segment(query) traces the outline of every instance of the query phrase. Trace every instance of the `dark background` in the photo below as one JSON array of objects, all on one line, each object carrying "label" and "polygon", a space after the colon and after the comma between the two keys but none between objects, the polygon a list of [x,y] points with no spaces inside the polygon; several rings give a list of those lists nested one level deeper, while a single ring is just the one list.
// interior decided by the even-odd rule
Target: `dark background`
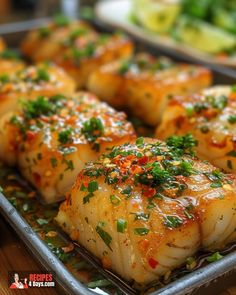
[{"label": "dark background", "polygon": [[[35,17],[50,16],[54,14],[62,11],[62,0],[0,0],[0,23],[5,23],[13,21],[17,21],[31,19]],[[63,0],[66,2],[75,1],[80,5],[77,6],[91,6],[97,2],[97,0]],[[79,14],[79,8],[78,11]]]}]

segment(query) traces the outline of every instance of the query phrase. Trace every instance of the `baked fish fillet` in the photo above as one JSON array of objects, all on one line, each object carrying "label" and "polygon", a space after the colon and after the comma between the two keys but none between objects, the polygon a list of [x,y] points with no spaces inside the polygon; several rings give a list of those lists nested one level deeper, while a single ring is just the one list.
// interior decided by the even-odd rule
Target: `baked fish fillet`
[{"label": "baked fish fillet", "polygon": [[103,155],[98,161],[90,163],[80,172],[72,189],[67,195],[67,199],[61,205],[56,220],[63,230],[102,261],[105,268],[110,268],[125,279],[129,281],[133,280],[141,284],[146,284],[154,280],[185,263],[187,258],[193,255],[200,249],[221,249],[229,242],[236,239],[235,231],[236,223],[236,184],[234,175],[225,175],[211,165],[203,162],[192,156],[192,148],[195,143],[194,139],[189,135],[184,137],[173,138],[166,143],[153,139],[147,139],[139,138],[135,143],[129,143],[113,148],[110,152]]},{"label": "baked fish fillet", "polygon": [[157,58],[145,53],[141,53],[128,60],[119,61],[106,65],[100,68],[91,75],[88,81],[88,89],[94,93],[114,107],[127,108],[130,113],[136,116],[146,123],[155,126],[159,123],[163,111],[170,97],[175,94],[183,94],[196,91],[210,85],[212,78],[211,73],[208,69],[198,66],[182,64],[176,63],[168,58],[162,57]]},{"label": "baked fish fillet", "polygon": [[64,68],[75,80],[79,89],[85,87],[89,76],[91,73],[102,65],[120,58],[127,58],[132,54],[133,48],[132,42],[126,37],[117,34],[111,35],[98,33],[90,27],[87,23],[79,21],[71,21],[65,18],[63,19],[56,19],[46,27],[34,30],[28,34],[22,44],[21,49],[23,53],[34,61],[40,61],[49,60],[55,62]]},{"label": "baked fish fillet", "polygon": [[75,181],[77,175],[84,166],[86,162],[95,160],[106,148],[132,140],[135,136],[132,125],[126,121],[126,117],[124,113],[118,113],[106,104],[100,102],[93,94],[81,92],[69,97],[65,97],[61,95],[57,95],[49,97],[40,96],[34,101],[27,101],[23,103],[22,110],[14,113],[10,112],[4,115],[0,120],[0,160],[11,166],[17,165],[21,173],[30,183],[34,185],[41,194],[43,200],[47,203],[51,203],[63,199],[65,193]]},{"label": "baked fish fillet", "polygon": [[57,54],[63,54],[64,50],[73,44],[76,40],[80,40],[80,42],[84,42],[89,39],[94,38],[97,34],[86,22],[80,21],[71,21],[66,18],[57,19],[56,17],[52,22],[41,28],[30,31],[23,40],[21,44],[21,50],[23,54],[35,62],[41,62],[46,60],[50,60],[54,59]]},{"label": "baked fish fillet", "polygon": [[131,41],[126,36],[116,33],[118,34],[109,35],[105,34],[99,35],[93,40],[89,40],[85,42],[80,42],[76,43],[71,47],[66,50],[63,55],[60,55],[53,59],[58,65],[62,67],[74,78],[77,83],[77,88],[82,88],[86,87],[89,78],[92,73],[103,65],[112,62],[112,61],[130,57],[133,51],[133,45]]},{"label": "baked fish fillet", "polygon": [[4,79],[3,80],[8,78],[8,76],[14,76],[16,72],[17,72],[25,68],[26,66],[25,62],[21,59],[20,59],[19,55],[12,50],[8,49],[4,49],[6,50],[0,51],[0,80]]},{"label": "baked fish fillet", "polygon": [[[6,74],[0,77],[0,117],[9,111],[13,111],[19,108],[22,100],[32,100],[36,99],[39,95],[43,95],[66,94],[72,94],[75,89],[75,83],[62,69],[57,66],[45,64],[41,64],[36,66],[30,66],[26,68],[16,72],[12,75],[8,75]],[[0,62],[0,68],[1,66],[1,60]]]},{"label": "baked fish fillet", "polygon": [[169,103],[163,115],[162,121],[156,132],[156,137],[160,139],[164,139],[174,134],[179,135],[190,133],[198,140],[197,153],[200,158],[208,160],[214,165],[223,169],[228,172],[236,173],[236,91],[234,86],[214,86],[197,94],[179,97],[175,97],[169,101]]}]

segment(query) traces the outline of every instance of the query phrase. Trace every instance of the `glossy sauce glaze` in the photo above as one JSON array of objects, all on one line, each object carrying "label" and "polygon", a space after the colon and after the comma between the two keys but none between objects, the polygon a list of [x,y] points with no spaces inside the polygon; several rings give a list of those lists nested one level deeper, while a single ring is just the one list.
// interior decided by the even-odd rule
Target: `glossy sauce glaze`
[{"label": "glossy sauce glaze", "polygon": [[196,143],[191,135],[183,137],[175,137],[168,140],[166,144],[158,140],[138,138],[136,142],[115,147],[108,153],[104,154],[98,161],[87,164],[78,176],[76,181],[66,200],[61,206],[56,220],[63,229],[72,239],[77,241],[84,246],[96,256],[100,258],[105,268],[111,269],[127,280],[133,280],[144,285],[154,280],[185,263],[188,257],[192,256],[200,249],[219,249],[223,247],[229,242],[235,240],[236,212],[236,188],[235,176],[224,174],[209,164],[201,161],[194,157],[192,150]]},{"label": "glossy sauce glaze", "polygon": [[17,165],[25,178],[31,182],[41,193],[45,201],[49,203],[60,200],[73,183],[78,173],[83,167],[86,162],[96,159],[106,148],[129,141],[135,138],[135,133],[131,124],[126,121],[126,117],[124,113],[118,113],[104,103],[100,103],[98,99],[92,94],[82,92],[70,97],[65,97],[61,95],[57,95],[49,97],[40,96],[34,101],[27,101],[23,103],[21,111],[14,113],[10,112],[3,116],[0,122],[0,138],[1,142],[0,153],[0,158],[9,165]]},{"label": "glossy sauce glaze", "polygon": [[136,116],[144,122],[155,127],[160,120],[162,113],[165,108],[169,98],[174,94],[182,94],[189,93],[210,85],[212,79],[210,71],[202,67],[191,65],[179,64],[165,57],[155,57],[145,53],[140,53],[129,59],[124,59],[104,66],[100,68],[91,75],[88,81],[88,89],[113,106],[123,108],[127,108],[131,114]]},{"label": "glossy sauce glaze", "polygon": [[162,124],[156,129],[156,137],[160,139],[164,139],[174,134],[179,135],[190,133],[198,140],[198,144],[196,148],[199,157],[208,160],[213,164],[226,171],[236,173],[236,140],[235,136],[236,128],[236,92],[234,87],[226,86],[215,86],[201,92],[201,93],[188,96],[178,97],[171,99],[163,115]]},{"label": "glossy sauce glaze", "polygon": [[[21,104],[21,100],[34,100],[40,95],[68,94],[72,94],[75,90],[75,84],[73,80],[64,72],[64,70],[55,65],[42,63],[36,66],[30,66],[16,72],[12,75],[5,74],[2,78],[2,80],[0,76],[0,116],[7,113],[9,111],[13,111],[19,109]],[[0,65],[1,67],[1,60]]]},{"label": "glossy sauce glaze", "polygon": [[36,62],[41,61],[50,60],[56,63],[62,67],[74,78],[77,83],[77,87],[80,89],[85,87],[89,76],[93,71],[102,65],[120,58],[127,58],[132,54],[133,48],[132,42],[126,37],[119,34],[110,35],[106,34],[99,34],[86,23],[81,21],[73,21],[73,22],[66,18],[55,18],[54,21],[47,26],[30,32],[23,41],[21,48],[22,52]]}]

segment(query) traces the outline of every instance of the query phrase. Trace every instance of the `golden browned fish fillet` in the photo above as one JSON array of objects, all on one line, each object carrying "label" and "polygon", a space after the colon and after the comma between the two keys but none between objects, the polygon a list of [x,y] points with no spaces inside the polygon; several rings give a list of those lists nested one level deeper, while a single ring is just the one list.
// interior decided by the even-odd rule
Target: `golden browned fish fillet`
[{"label": "golden browned fish fillet", "polygon": [[10,112],[1,118],[0,123],[0,159],[8,165],[17,165],[23,176],[39,190],[45,203],[51,203],[59,200],[63,198],[64,194],[72,185],[78,173],[84,166],[86,162],[94,160],[109,147],[127,142],[135,138],[135,133],[131,124],[126,121],[126,117],[124,113],[118,113],[106,104],[100,102],[93,94],[80,92],[72,97],[66,97],[59,95],[48,97],[40,96],[34,101],[30,101],[24,102],[21,111],[14,113]]},{"label": "golden browned fish fillet", "polygon": [[126,37],[116,34],[113,35],[99,34],[92,29],[87,23],[79,21],[71,21],[64,19],[59,19],[50,24],[47,27],[32,31],[28,34],[21,47],[23,53],[35,61],[39,61],[50,60],[55,62],[61,66],[74,78],[77,83],[78,88],[82,88],[86,86],[87,80],[91,73],[102,65],[120,58],[127,58],[132,54],[133,48],[132,42]]},{"label": "golden browned fish fillet", "polygon": [[168,106],[163,115],[163,119],[161,124],[156,131],[156,137],[160,139],[164,139],[174,134],[181,135],[188,133],[192,133],[198,141],[197,152],[200,158],[208,160],[213,164],[229,172],[236,173],[236,92],[235,87],[225,86],[215,86],[205,90],[198,94],[180,97],[176,97],[170,100]]},{"label": "golden browned fish fillet", "polygon": [[23,40],[21,46],[21,50],[23,54],[35,62],[39,62],[47,60],[51,60],[55,58],[58,54],[63,54],[64,50],[73,44],[76,40],[82,42],[95,38],[97,34],[88,24],[82,21],[71,21],[66,18],[56,18],[55,20],[44,27],[30,31]]},{"label": "golden browned fish fillet", "polygon": [[4,51],[6,47],[6,45],[2,37],[0,37],[0,52]]},{"label": "golden browned fish fillet", "polygon": [[[9,111],[13,111],[19,108],[22,100],[34,100],[40,95],[68,94],[72,94],[75,89],[75,84],[73,80],[65,73],[63,69],[53,65],[42,64],[37,66],[31,66],[24,69],[16,72],[12,75],[6,75],[0,76],[0,117]],[[0,68],[1,66],[1,60],[0,62]]]},{"label": "golden browned fish fillet", "polygon": [[55,58],[55,62],[62,67],[74,78],[77,83],[78,88],[85,87],[89,78],[92,73],[103,65],[112,62],[112,61],[130,57],[132,53],[133,49],[133,45],[131,41],[125,36],[120,34],[108,35],[103,34],[96,37],[93,41],[79,42],[72,47],[66,50],[64,54],[59,56]]},{"label": "golden browned fish fillet", "polygon": [[102,261],[105,268],[109,268],[127,280],[133,280],[144,285],[154,280],[185,263],[187,258],[193,255],[200,249],[219,249],[223,247],[229,242],[236,239],[235,231],[236,225],[236,180],[234,175],[225,175],[211,165],[203,162],[192,156],[192,148],[195,143],[194,139],[189,135],[184,137],[173,138],[166,143],[153,139],[146,139],[140,138],[134,143],[128,143],[118,147],[114,147],[110,152],[103,155],[98,161],[87,164],[78,176],[72,190],[68,193],[66,201],[61,205],[56,221],[73,240],[77,241]]},{"label": "golden browned fish fillet", "polygon": [[117,107],[128,108],[129,112],[142,120],[146,123],[150,125],[156,126],[161,119],[161,115],[170,97],[175,94],[182,94],[196,91],[210,85],[212,79],[210,71],[203,67],[176,63],[167,58],[162,57],[156,58],[148,54],[139,54],[129,60],[115,62],[100,68],[91,75],[88,82],[88,89],[102,99],[106,101],[111,105]]},{"label": "golden browned fish fillet", "polygon": [[0,79],[7,79],[7,76],[14,76],[16,72],[17,72],[25,68],[25,62],[13,51],[9,49],[0,50]]}]

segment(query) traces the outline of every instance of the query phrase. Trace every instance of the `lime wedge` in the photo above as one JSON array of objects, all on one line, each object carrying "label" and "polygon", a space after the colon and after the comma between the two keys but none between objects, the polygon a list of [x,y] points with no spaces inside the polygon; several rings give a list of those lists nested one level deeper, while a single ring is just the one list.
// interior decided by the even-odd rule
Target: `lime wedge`
[{"label": "lime wedge", "polygon": [[174,34],[177,39],[191,46],[192,47],[211,54],[216,54],[225,50],[229,50],[233,49],[236,45],[236,37],[232,34],[214,26],[203,21],[186,17],[188,16],[181,16],[178,20],[174,30]]},{"label": "lime wedge", "polygon": [[146,28],[153,31],[160,33],[164,33],[168,31],[173,24],[180,12],[181,8],[180,1],[178,0],[164,0],[160,1],[148,0],[133,0],[133,13],[136,17],[140,23],[142,25]]}]

